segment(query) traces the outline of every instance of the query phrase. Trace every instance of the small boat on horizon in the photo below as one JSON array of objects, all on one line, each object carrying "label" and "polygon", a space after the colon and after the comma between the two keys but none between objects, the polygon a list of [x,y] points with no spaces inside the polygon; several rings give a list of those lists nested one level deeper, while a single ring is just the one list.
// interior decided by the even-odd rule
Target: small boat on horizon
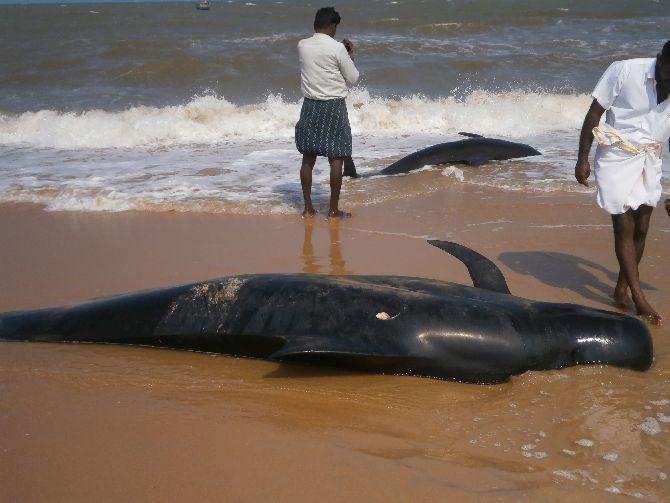
[{"label": "small boat on horizon", "polygon": [[210,10],[210,2],[207,0],[203,0],[195,4],[196,9],[199,10]]}]

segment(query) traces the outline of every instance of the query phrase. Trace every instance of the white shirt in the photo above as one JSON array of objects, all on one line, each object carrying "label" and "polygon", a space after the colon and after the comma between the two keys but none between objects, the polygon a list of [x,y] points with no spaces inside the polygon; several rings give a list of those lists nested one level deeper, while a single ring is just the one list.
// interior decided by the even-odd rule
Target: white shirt
[{"label": "white shirt", "polygon": [[611,214],[621,214],[631,209],[636,210],[642,205],[655,206],[660,199],[662,192],[661,178],[662,172],[661,149],[666,150],[670,133],[670,98],[657,105],[655,70],[656,59],[634,59],[614,62],[601,77],[592,94],[601,106],[607,110],[605,125],[594,128],[594,135],[599,142],[595,158],[595,175],[598,192],[597,196],[598,204]]},{"label": "white shirt", "polygon": [[349,88],[355,85],[359,78],[359,74],[344,45],[328,35],[316,32],[312,37],[298,41],[298,48],[301,71],[301,90],[304,97],[316,100],[328,100],[347,97]]},{"label": "white shirt", "polygon": [[657,98],[655,72],[656,58],[641,58],[613,62],[605,72],[594,89],[592,95],[607,112],[605,122],[620,133],[625,138],[635,143],[646,143],[657,142],[666,146],[670,135],[670,98],[657,105]]}]

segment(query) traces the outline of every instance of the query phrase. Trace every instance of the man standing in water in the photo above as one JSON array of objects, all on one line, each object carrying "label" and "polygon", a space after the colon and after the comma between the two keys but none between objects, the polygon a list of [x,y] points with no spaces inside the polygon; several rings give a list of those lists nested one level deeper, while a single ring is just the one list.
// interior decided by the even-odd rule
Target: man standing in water
[{"label": "man standing in water", "polygon": [[[579,183],[588,186],[588,178],[591,172],[588,156],[595,135],[598,144],[595,160],[595,178],[598,191],[597,199],[599,206],[611,214],[615,241],[615,250],[620,269],[613,299],[622,307],[635,305],[637,312],[655,324],[660,324],[662,319],[646,299],[640,284],[638,265],[643,255],[651,213],[661,197],[661,157],[670,137],[670,41],[667,41],[656,58],[626,60],[614,62],[601,77],[592,94],[594,99],[584,121],[581,133],[578,158],[575,168],[575,177]],[[600,119],[606,110],[606,123],[599,125]]]},{"label": "man standing in water", "polygon": [[331,194],[328,218],[344,218],[352,215],[338,209],[342,177],[343,159],[352,155],[352,140],[345,99],[349,88],[356,84],[359,74],[353,62],[353,44],[346,39],[341,43],[334,39],[341,17],[332,6],[317,10],[314,22],[314,36],[299,41],[298,46],[301,74],[301,89],[304,99],[299,120],[295,128],[295,142],[298,150],[303,155],[300,176],[305,205],[303,216],[311,216],[316,213],[311,200],[312,172],[318,155],[328,157],[330,165],[330,182]]}]

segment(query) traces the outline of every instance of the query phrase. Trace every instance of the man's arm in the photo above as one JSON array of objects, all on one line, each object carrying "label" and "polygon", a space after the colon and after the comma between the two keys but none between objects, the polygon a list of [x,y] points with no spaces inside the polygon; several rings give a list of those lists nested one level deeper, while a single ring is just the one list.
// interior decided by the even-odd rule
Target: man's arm
[{"label": "man's arm", "polygon": [[593,134],[592,130],[598,125],[605,109],[594,99],[585,117],[580,136],[578,159],[575,168],[575,177],[579,183],[588,187],[588,181],[591,171],[589,160],[589,154],[593,140]]},{"label": "man's arm", "polygon": [[[349,40],[345,39],[346,44],[342,43],[342,49],[339,55],[339,62],[340,70],[348,87],[353,87],[357,82],[359,78],[359,73],[353,61],[353,56],[354,46]],[[346,47],[350,47],[350,54],[347,50]]]}]

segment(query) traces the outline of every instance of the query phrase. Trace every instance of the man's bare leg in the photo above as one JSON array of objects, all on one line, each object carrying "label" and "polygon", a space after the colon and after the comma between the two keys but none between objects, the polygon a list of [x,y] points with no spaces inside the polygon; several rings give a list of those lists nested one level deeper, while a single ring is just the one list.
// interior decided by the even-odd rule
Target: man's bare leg
[{"label": "man's bare leg", "polygon": [[342,174],[343,162],[342,158],[329,158],[330,168],[330,187],[331,191],[329,212],[328,213],[328,218],[343,218],[350,217],[352,214],[342,211],[340,211],[338,207],[342,181]]},{"label": "man's bare leg", "polygon": [[[621,272],[631,291],[633,301],[639,315],[647,317],[649,321],[655,324],[660,324],[662,318],[651,306],[646,299],[640,284],[636,245],[635,241],[636,229],[636,219],[635,212],[629,210],[627,213],[612,216],[615,239],[615,249]],[[647,212],[651,213],[652,208],[648,207],[643,207],[637,211],[642,213]],[[644,236],[646,239],[646,232]]]},{"label": "man's bare leg", "polygon": [[300,173],[300,177],[304,201],[304,206],[303,217],[309,216],[313,216],[316,212],[312,204],[311,198],[312,178],[312,173],[316,160],[316,155],[303,155]]},{"label": "man's bare leg", "polygon": [[[636,252],[637,264],[639,265],[643,256],[646,242],[646,237],[648,232],[650,217],[653,210],[653,207],[642,205],[637,211],[632,212],[635,223],[634,237],[634,241]],[[614,293],[614,300],[620,307],[627,308],[633,305],[633,301],[628,292],[628,284],[622,270],[620,269],[617,282]]]}]

